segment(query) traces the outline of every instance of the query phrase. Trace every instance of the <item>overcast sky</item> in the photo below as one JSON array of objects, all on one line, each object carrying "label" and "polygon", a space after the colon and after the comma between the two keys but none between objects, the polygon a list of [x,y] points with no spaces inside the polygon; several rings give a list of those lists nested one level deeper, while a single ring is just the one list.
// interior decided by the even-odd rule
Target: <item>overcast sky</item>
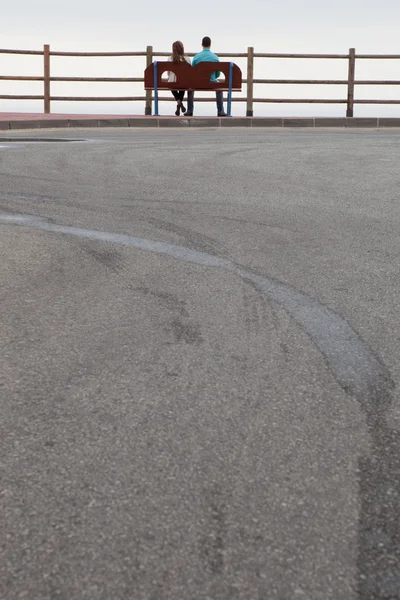
[{"label": "overcast sky", "polygon": [[[2,0],[2,48],[41,49],[45,42],[54,50],[143,51],[148,44],[159,50],[169,50],[172,42],[178,38],[184,42],[187,51],[199,51],[202,36],[208,35],[212,38],[214,52],[245,52],[248,46],[254,46],[257,52],[275,52],[346,53],[351,46],[364,53],[400,53],[400,45],[398,29],[400,21],[400,2],[393,0],[360,0],[328,2],[319,0],[282,0],[274,3],[263,0],[180,2],[156,0],[150,2],[119,0],[108,1],[74,0],[59,2],[52,0],[23,0],[11,2]],[[255,77],[345,78],[347,73],[346,61],[270,61],[258,59],[255,66]],[[74,59],[52,59],[52,75],[125,76],[140,76],[144,66],[143,61]],[[345,97],[345,87],[328,87],[258,86],[254,93],[258,96],[293,97]],[[116,95],[141,94],[141,86],[126,88],[124,84],[106,88],[95,84],[76,85],[53,84],[52,93],[79,95]],[[258,114],[344,114],[345,106],[297,105],[256,105]],[[53,103],[52,111],[142,113],[142,106],[137,103],[134,108],[126,104],[81,104]],[[400,61],[360,62],[356,73],[357,77],[400,79]],[[0,56],[0,74],[41,74],[41,58]],[[357,88],[358,97],[400,97],[400,86],[390,88]],[[398,114],[400,107],[357,106],[358,115]],[[0,101],[0,110],[42,110],[41,103],[12,102]],[[23,93],[21,83],[0,82],[1,93]],[[197,113],[213,112],[213,104],[196,106]],[[245,105],[235,105],[235,114],[243,114]],[[41,84],[33,84],[32,93],[41,93]],[[171,113],[173,104],[166,104],[162,111]]]}]

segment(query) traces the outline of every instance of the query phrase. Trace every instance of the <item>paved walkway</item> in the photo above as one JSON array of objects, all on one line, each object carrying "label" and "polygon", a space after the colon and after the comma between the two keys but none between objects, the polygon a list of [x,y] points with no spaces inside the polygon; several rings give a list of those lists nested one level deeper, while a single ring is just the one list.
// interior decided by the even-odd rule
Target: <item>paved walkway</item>
[{"label": "paved walkway", "polygon": [[[400,358],[399,283],[400,227],[398,130],[239,129],[110,129],[38,131],[26,138],[86,139],[72,144],[1,144],[0,269],[0,357],[2,493],[0,516],[0,592],[1,600],[205,600],[400,600]],[[9,132],[9,138],[25,138],[24,133]]]},{"label": "paved walkway", "polygon": [[164,116],[159,116],[100,114],[70,114],[12,113],[0,112],[0,130],[82,127],[208,127],[312,127],[385,128],[400,127],[400,118],[378,118],[292,117],[239,117],[225,118],[196,116],[191,118]]},{"label": "paved walkway", "polygon": [[[63,114],[55,113],[51,114],[37,113],[4,112],[0,112],[0,121],[30,120],[34,119],[45,120],[66,119],[83,118],[88,119],[111,118],[135,118],[135,115],[131,115],[89,114],[71,114],[67,113]],[[142,118],[138,114],[137,118]]]}]

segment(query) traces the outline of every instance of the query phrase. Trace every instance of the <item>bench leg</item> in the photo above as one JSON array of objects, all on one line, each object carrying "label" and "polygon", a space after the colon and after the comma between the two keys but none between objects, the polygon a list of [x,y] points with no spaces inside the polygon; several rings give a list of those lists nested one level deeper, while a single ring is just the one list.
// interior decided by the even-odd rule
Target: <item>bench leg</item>
[{"label": "bench leg", "polygon": [[231,61],[229,69],[229,83],[228,98],[227,113],[229,117],[231,116],[232,98],[232,92],[233,72],[233,64]]},{"label": "bench leg", "polygon": [[158,70],[157,61],[155,61],[154,64],[154,115],[158,117]]}]

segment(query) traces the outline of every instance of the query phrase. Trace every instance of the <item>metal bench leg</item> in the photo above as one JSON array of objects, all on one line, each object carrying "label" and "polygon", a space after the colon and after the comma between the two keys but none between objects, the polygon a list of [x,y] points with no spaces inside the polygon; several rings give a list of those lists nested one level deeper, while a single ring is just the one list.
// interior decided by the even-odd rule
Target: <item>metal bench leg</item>
[{"label": "metal bench leg", "polygon": [[158,117],[158,68],[157,61],[155,61],[154,64],[154,115]]},{"label": "metal bench leg", "polygon": [[231,61],[229,69],[229,83],[228,100],[227,113],[229,117],[231,116],[232,96],[232,92],[233,72],[233,64]]}]

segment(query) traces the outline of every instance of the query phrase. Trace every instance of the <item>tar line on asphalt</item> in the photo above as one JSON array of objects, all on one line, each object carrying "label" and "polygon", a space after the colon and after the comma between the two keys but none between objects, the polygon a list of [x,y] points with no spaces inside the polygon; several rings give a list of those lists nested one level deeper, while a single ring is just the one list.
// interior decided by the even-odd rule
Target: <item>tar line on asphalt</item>
[{"label": "tar line on asphalt", "polygon": [[295,321],[306,331],[324,356],[333,374],[341,386],[359,400],[364,403],[378,383],[381,388],[383,382],[389,385],[390,375],[386,368],[362,339],[342,317],[316,300],[288,285],[265,276],[256,275],[240,267],[232,261],[184,247],[127,235],[61,225],[56,224],[45,218],[28,215],[8,214],[0,213],[0,223],[23,226],[54,233],[79,237],[127,246],[150,252],[169,256],[176,259],[208,267],[217,268],[231,272],[252,283],[267,297],[282,306]]},{"label": "tar line on asphalt", "polygon": [[[7,143],[22,143],[26,144],[35,143],[47,143],[56,142],[60,143],[69,142],[80,142],[85,141],[81,139],[61,138],[43,138],[37,137],[39,138],[31,137],[10,137],[8,138],[4,137],[0,137],[0,142]],[[0,146],[3,148],[7,146]]]},{"label": "tar line on asphalt", "polygon": [[28,215],[8,214],[0,213],[0,224],[29,227],[37,230],[117,244],[167,256],[190,263],[228,271],[257,287],[266,297],[280,305],[307,333],[323,355],[332,373],[343,389],[357,399],[364,410],[371,439],[371,455],[360,459],[359,473],[360,505],[359,525],[358,590],[360,600],[400,598],[400,522],[398,518],[400,497],[400,439],[398,433],[388,424],[387,413],[391,403],[394,384],[388,370],[366,343],[344,318],[308,295],[272,278],[255,274],[229,260],[184,247],[127,235],[59,225],[45,218]]}]

